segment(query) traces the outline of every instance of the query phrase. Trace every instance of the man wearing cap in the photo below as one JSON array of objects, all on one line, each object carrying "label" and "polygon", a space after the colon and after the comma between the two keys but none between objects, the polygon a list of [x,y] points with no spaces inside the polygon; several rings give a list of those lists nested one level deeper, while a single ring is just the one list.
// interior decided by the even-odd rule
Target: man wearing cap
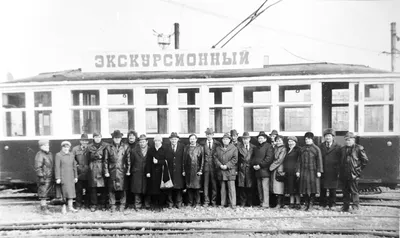
[{"label": "man wearing cap", "polygon": [[255,172],[255,176],[257,180],[257,186],[260,203],[260,207],[265,208],[269,208],[269,186],[270,186],[269,182],[270,174],[269,167],[273,160],[273,149],[271,145],[267,141],[268,136],[266,135],[264,131],[261,131],[257,137],[259,143],[253,150],[253,154],[251,160],[251,165]]},{"label": "man wearing cap", "polygon": [[85,194],[84,204],[88,206],[89,197],[88,182],[89,160],[87,150],[89,141],[87,133],[81,134],[80,145],[73,147],[71,152],[75,159],[77,163],[78,181],[75,185],[76,195],[76,208],[81,210],[83,203],[83,195]]},{"label": "man wearing cap", "polygon": [[216,172],[217,178],[220,182],[221,188],[221,206],[225,207],[226,203],[226,186],[228,190],[229,201],[231,208],[236,208],[236,195],[235,182],[237,173],[238,151],[236,147],[230,142],[231,138],[229,133],[225,133],[222,139],[223,145],[217,148],[213,156],[216,168]]},{"label": "man wearing cap", "polygon": [[237,147],[241,144],[238,140],[239,135],[236,129],[232,129],[230,132],[231,139],[231,143]]},{"label": "man wearing cap", "polygon": [[250,163],[251,161],[253,150],[255,146],[250,143],[250,136],[248,132],[244,132],[242,136],[242,142],[238,147],[238,181],[240,205],[243,206],[249,205],[250,207],[252,204],[252,199],[251,194],[252,196],[253,178],[253,170]]},{"label": "man wearing cap", "polygon": [[103,159],[104,161],[105,148],[109,145],[102,141],[102,135],[98,132],[93,132],[93,142],[89,145],[87,150],[89,162],[88,180],[88,184],[90,192],[91,210],[92,212],[96,211],[98,204],[98,200],[97,193],[100,192],[100,205],[102,209],[105,209],[106,194],[105,181],[103,175],[104,168]]},{"label": "man wearing cap", "polygon": [[179,137],[176,132],[172,132],[170,136],[169,135],[170,145],[165,146],[165,154],[168,165],[168,167],[174,187],[171,189],[166,190],[167,196],[167,204],[170,209],[174,206],[177,208],[181,208],[182,204],[182,190],[185,188],[184,177],[182,174],[183,168],[183,158],[184,146],[179,141]]},{"label": "man wearing cap", "polygon": [[353,202],[353,209],[358,210],[359,204],[358,181],[361,175],[362,170],[364,169],[368,162],[368,158],[365,152],[364,147],[355,143],[355,135],[351,132],[347,132],[345,136],[345,141],[346,145],[341,149],[340,176],[343,186],[343,196],[344,204],[342,210],[348,213],[349,209],[350,202],[351,198]]},{"label": "man wearing cap", "polygon": [[131,152],[131,174],[130,181],[131,179],[130,187],[130,191],[132,192],[134,199],[134,206],[135,210],[143,208],[143,202],[145,208],[150,208],[150,197],[146,196],[147,182],[145,171],[146,162],[148,155],[148,141],[146,135],[143,134],[139,136],[139,146],[135,147]]},{"label": "man wearing cap", "polygon": [[[205,132],[206,136],[206,140],[204,146],[204,160],[205,158],[204,165],[204,206],[209,206],[211,200],[211,206],[216,206],[217,192],[217,182],[215,172],[215,167],[213,159],[213,155],[215,152],[217,147],[221,147],[221,143],[214,139],[213,140],[214,132],[212,128],[207,128]],[[209,193],[210,187],[211,183],[211,199],[210,198]]]},{"label": "man wearing cap", "polygon": [[116,195],[120,195],[120,211],[124,211],[126,204],[126,193],[127,185],[125,182],[125,176],[130,176],[131,165],[130,156],[130,149],[128,145],[121,142],[123,134],[118,130],[116,130],[111,134],[113,142],[105,148],[104,169],[105,177],[109,178],[107,183],[109,198],[109,203],[111,207],[111,212],[114,212],[116,209]]},{"label": "man wearing cap", "polygon": [[37,183],[38,189],[38,196],[40,200],[40,205],[41,211],[45,214],[49,213],[48,207],[46,201],[49,198],[50,192],[54,182],[54,163],[52,154],[49,150],[49,140],[39,140],[38,142],[40,150],[35,157],[35,165],[34,163],[36,174],[38,179]]},{"label": "man wearing cap", "polygon": [[[335,131],[329,127],[328,129],[324,130],[323,137],[324,135],[324,142],[320,144],[319,148],[320,148],[322,156],[324,173],[322,175],[321,179],[321,183],[320,206],[324,207],[328,205],[330,209],[335,206],[336,196],[336,190],[338,186],[339,174],[339,170],[341,155],[341,145],[338,144],[335,139]],[[329,197],[328,202],[326,195],[327,191],[329,191]]]}]

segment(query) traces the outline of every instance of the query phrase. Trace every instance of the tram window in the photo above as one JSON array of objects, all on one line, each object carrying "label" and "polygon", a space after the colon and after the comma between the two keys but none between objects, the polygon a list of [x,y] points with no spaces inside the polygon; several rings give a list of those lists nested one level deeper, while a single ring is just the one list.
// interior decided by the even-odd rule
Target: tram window
[{"label": "tram window", "polygon": [[25,108],[25,93],[3,93],[3,100],[2,106],[5,108]]},{"label": "tram window", "polygon": [[34,106],[37,107],[51,107],[52,105],[52,103],[51,92],[35,92],[34,95],[34,99],[35,101]]},{"label": "tram window", "polygon": [[192,133],[200,133],[200,112],[199,108],[179,108],[180,122],[180,129],[179,133],[187,134]]},{"label": "tram window", "polygon": [[101,124],[100,111],[101,110],[73,110],[73,134],[77,134],[86,133],[91,134],[95,131],[100,131]]},{"label": "tram window", "polygon": [[133,105],[133,90],[119,90],[111,89],[113,90],[108,90],[107,100],[109,105]]},{"label": "tram window", "polygon": [[26,134],[26,113],[23,111],[8,111],[10,112],[5,112],[5,120],[3,120],[3,128],[6,128],[5,132],[5,136],[11,137],[16,136],[25,136]]},{"label": "tram window", "polygon": [[309,107],[280,107],[280,130],[283,131],[307,131],[311,129],[311,108]]},{"label": "tram window", "polygon": [[232,88],[210,88],[209,91],[209,103],[210,105],[215,104],[232,104],[233,102],[233,97]]},{"label": "tram window", "polygon": [[354,120],[354,131],[356,132],[360,131],[358,130],[359,118],[359,109],[358,105],[355,105],[354,108],[354,115],[355,113]]},{"label": "tram window", "polygon": [[196,105],[199,103],[200,99],[199,88],[188,88],[186,89],[178,89],[178,93],[179,99],[178,103],[180,106],[185,105]]},{"label": "tram window", "polygon": [[370,85],[365,85],[365,101],[393,101],[394,99],[394,85],[392,84],[372,84]]},{"label": "tram window", "polygon": [[75,106],[84,106],[95,105],[99,105],[99,91],[97,90],[73,90],[72,92],[71,90],[72,96],[72,105]]},{"label": "tram window", "polygon": [[210,112],[209,124],[211,128],[215,128],[215,132],[220,133],[222,133],[227,132],[231,130],[233,126],[233,112],[232,108],[210,108],[209,112]]},{"label": "tram window", "polygon": [[384,106],[380,105],[377,106],[375,105],[371,106],[365,106],[364,111],[365,124],[364,131],[367,132],[383,132],[384,130]]},{"label": "tram window", "polygon": [[168,109],[164,108],[159,108],[161,109],[146,109],[146,132],[150,134],[164,134],[168,133]]},{"label": "tram window", "polygon": [[332,119],[331,117],[332,124],[332,128],[337,131],[348,131],[349,129],[349,113],[348,115],[349,107],[347,106],[332,106]]},{"label": "tram window", "polygon": [[168,105],[168,89],[146,89],[145,92],[145,101],[146,105]]},{"label": "tram window", "polygon": [[269,85],[264,87],[244,87],[244,103],[270,103],[271,101],[271,94]]},{"label": "tram window", "polygon": [[134,128],[134,111],[131,109],[110,109],[109,112],[109,131],[114,131],[112,130],[118,129],[122,131],[129,131],[130,128]]},{"label": "tram window", "polygon": [[35,111],[35,128],[36,134],[37,136],[50,135],[52,134],[51,128],[52,123],[51,121],[52,111]]},{"label": "tram window", "polygon": [[346,87],[346,89],[332,89],[332,103],[348,103],[349,101],[349,91]]},{"label": "tram window", "polygon": [[271,111],[269,107],[265,108],[249,108],[245,107],[244,110],[244,127],[245,131],[270,131],[271,129],[270,127]]},{"label": "tram window", "polygon": [[311,89],[310,85],[297,85],[295,86],[280,86],[279,89],[279,101],[282,102],[307,102],[311,101]]}]

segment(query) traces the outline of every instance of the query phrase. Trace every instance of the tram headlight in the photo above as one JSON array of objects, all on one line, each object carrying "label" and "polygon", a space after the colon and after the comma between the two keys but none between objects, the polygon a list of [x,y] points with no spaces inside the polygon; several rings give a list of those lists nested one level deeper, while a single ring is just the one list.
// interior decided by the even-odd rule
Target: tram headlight
[{"label": "tram headlight", "polygon": [[392,146],[392,142],[391,141],[387,141],[387,146],[390,146],[388,147]]},{"label": "tram headlight", "polygon": [[6,151],[9,149],[9,146],[6,145],[4,148]]}]

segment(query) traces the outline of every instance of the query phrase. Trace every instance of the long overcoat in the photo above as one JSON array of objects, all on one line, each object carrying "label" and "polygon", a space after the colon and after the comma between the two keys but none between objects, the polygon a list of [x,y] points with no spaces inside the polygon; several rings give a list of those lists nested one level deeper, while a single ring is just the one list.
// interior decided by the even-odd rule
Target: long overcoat
[{"label": "long overcoat", "polygon": [[320,178],[317,177],[317,172],[323,173],[323,169],[322,156],[319,147],[314,144],[309,145],[305,145],[301,150],[301,154],[300,158],[296,167],[296,172],[299,172],[300,174],[299,184],[300,188],[299,192],[302,194],[320,193]]},{"label": "long overcoat", "polygon": [[173,189],[183,189],[185,186],[185,182],[183,174],[182,174],[184,170],[183,167],[183,161],[184,145],[178,142],[177,147],[175,152],[173,151],[172,146],[173,145],[169,144],[165,147],[165,151],[166,159],[168,163],[168,168],[170,172],[171,178],[174,185]]},{"label": "long overcoat", "polygon": [[255,170],[255,174],[256,178],[269,178],[270,174],[269,167],[272,162],[273,158],[273,148],[269,143],[265,142],[262,144],[257,145],[253,150],[253,153],[251,161],[251,166],[258,165],[261,167],[259,170]]},{"label": "long overcoat", "polygon": [[89,163],[88,150],[87,148],[83,149],[81,145],[76,145],[78,146],[73,147],[71,152],[74,156],[77,163],[77,167],[78,177],[79,180],[88,180],[89,168]]},{"label": "long overcoat", "polygon": [[342,181],[351,180],[356,180],[360,177],[361,173],[361,172],[367,164],[368,162],[368,158],[365,151],[363,146],[356,144],[351,147],[343,146],[341,150],[342,150],[341,162],[340,169],[340,178]]},{"label": "long overcoat", "polygon": [[131,155],[130,153],[131,163],[131,175],[130,180],[131,178],[130,188],[131,192],[137,194],[144,194],[146,193],[147,185],[146,172],[145,174],[146,163],[148,154],[148,150],[144,155],[140,147],[136,147],[133,149],[131,149]]},{"label": "long overcoat", "polygon": [[36,153],[34,165],[37,177],[38,177],[38,197],[41,198],[45,198],[49,196],[50,191],[52,191],[53,184],[54,180],[54,164],[53,157],[51,152],[45,152],[41,150],[40,151]]},{"label": "long overcoat", "polygon": [[101,143],[93,143],[88,146],[89,169],[88,178],[88,183],[89,187],[105,187],[104,170],[104,166],[103,159],[104,161],[105,150],[108,145],[108,144],[104,142],[99,142]]},{"label": "long overcoat", "polygon": [[216,148],[221,146],[221,143],[214,139],[210,150],[207,139],[204,145],[204,172],[208,172],[209,171],[214,172],[215,170],[215,166],[214,162],[213,155],[215,152]]},{"label": "long overcoat", "polygon": [[127,185],[125,182],[125,177],[127,172],[130,171],[131,164],[130,157],[130,149],[128,145],[124,143],[117,145],[114,143],[112,143],[106,147],[104,161],[104,174],[108,174],[110,175],[108,179],[108,185],[107,183],[108,188],[114,191],[123,191],[127,189]]},{"label": "long overcoat", "polygon": [[186,186],[187,188],[194,189],[200,189],[201,187],[201,176],[196,175],[199,172],[203,172],[204,164],[204,149],[201,145],[197,144],[195,146],[187,145],[185,146],[184,151],[184,162],[183,166],[185,174]]},{"label": "long overcoat", "polygon": [[[147,194],[152,195],[157,195],[161,193],[160,185],[161,185],[162,174],[164,175],[163,180],[165,182],[169,179],[168,175],[167,170],[165,170],[164,171],[165,160],[166,162],[165,155],[165,150],[162,146],[157,150],[154,146],[149,149],[147,153],[147,157],[145,171],[150,174],[150,178],[147,178]],[[153,159],[153,158],[158,159],[157,164],[154,164]]]},{"label": "long overcoat", "polygon": [[[229,144],[226,148],[222,146],[217,148],[216,151],[213,156],[215,162],[217,179],[221,181],[232,181],[236,180],[237,173],[238,151],[238,150],[235,145],[231,144]],[[223,170],[219,167],[222,165],[226,165],[228,169],[224,170]]]},{"label": "long overcoat", "polygon": [[284,162],[287,152],[286,147],[283,145],[279,146],[276,146],[274,150],[274,159],[269,168],[272,173],[271,176],[271,192],[275,194],[284,194],[284,182],[277,181],[276,178],[277,172],[281,172],[280,173],[284,172]]},{"label": "long overcoat", "polygon": [[340,145],[335,141],[334,141],[328,150],[326,143],[322,143],[319,147],[321,151],[322,156],[324,173],[323,174],[321,180],[321,186],[324,188],[336,188],[338,187],[339,175],[341,155],[341,145]]},{"label": "long overcoat", "polygon": [[238,148],[238,187],[244,187],[249,188],[253,186],[253,176],[254,170],[251,165],[251,158],[253,151],[255,147],[253,144],[249,144],[249,148],[248,150],[246,149],[244,144],[241,144]]},{"label": "long overcoat", "polygon": [[75,188],[75,183],[74,179],[78,177],[76,165],[77,165],[73,155],[71,152],[67,153],[60,151],[60,152],[56,154],[55,161],[55,180],[60,179],[61,181],[61,187],[62,197],[65,199],[71,199],[76,197]]},{"label": "long overcoat", "polygon": [[287,151],[286,157],[284,161],[284,170],[286,174],[285,189],[287,194],[295,194],[299,193],[299,182],[296,176],[296,166],[300,158],[301,152],[301,148],[297,146],[296,146],[291,149],[287,149],[288,153]]}]

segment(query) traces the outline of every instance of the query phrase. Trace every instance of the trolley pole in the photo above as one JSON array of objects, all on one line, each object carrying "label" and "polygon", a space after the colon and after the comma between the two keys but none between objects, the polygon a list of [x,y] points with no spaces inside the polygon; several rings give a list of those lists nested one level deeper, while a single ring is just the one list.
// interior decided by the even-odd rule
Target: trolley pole
[{"label": "trolley pole", "polygon": [[180,36],[179,27],[179,23],[174,23],[174,35],[175,49],[179,49],[179,34]]},{"label": "trolley pole", "polygon": [[397,53],[396,46],[397,39],[396,30],[396,24],[397,23],[393,22],[391,24],[391,71],[394,72],[395,70],[396,57]]}]

